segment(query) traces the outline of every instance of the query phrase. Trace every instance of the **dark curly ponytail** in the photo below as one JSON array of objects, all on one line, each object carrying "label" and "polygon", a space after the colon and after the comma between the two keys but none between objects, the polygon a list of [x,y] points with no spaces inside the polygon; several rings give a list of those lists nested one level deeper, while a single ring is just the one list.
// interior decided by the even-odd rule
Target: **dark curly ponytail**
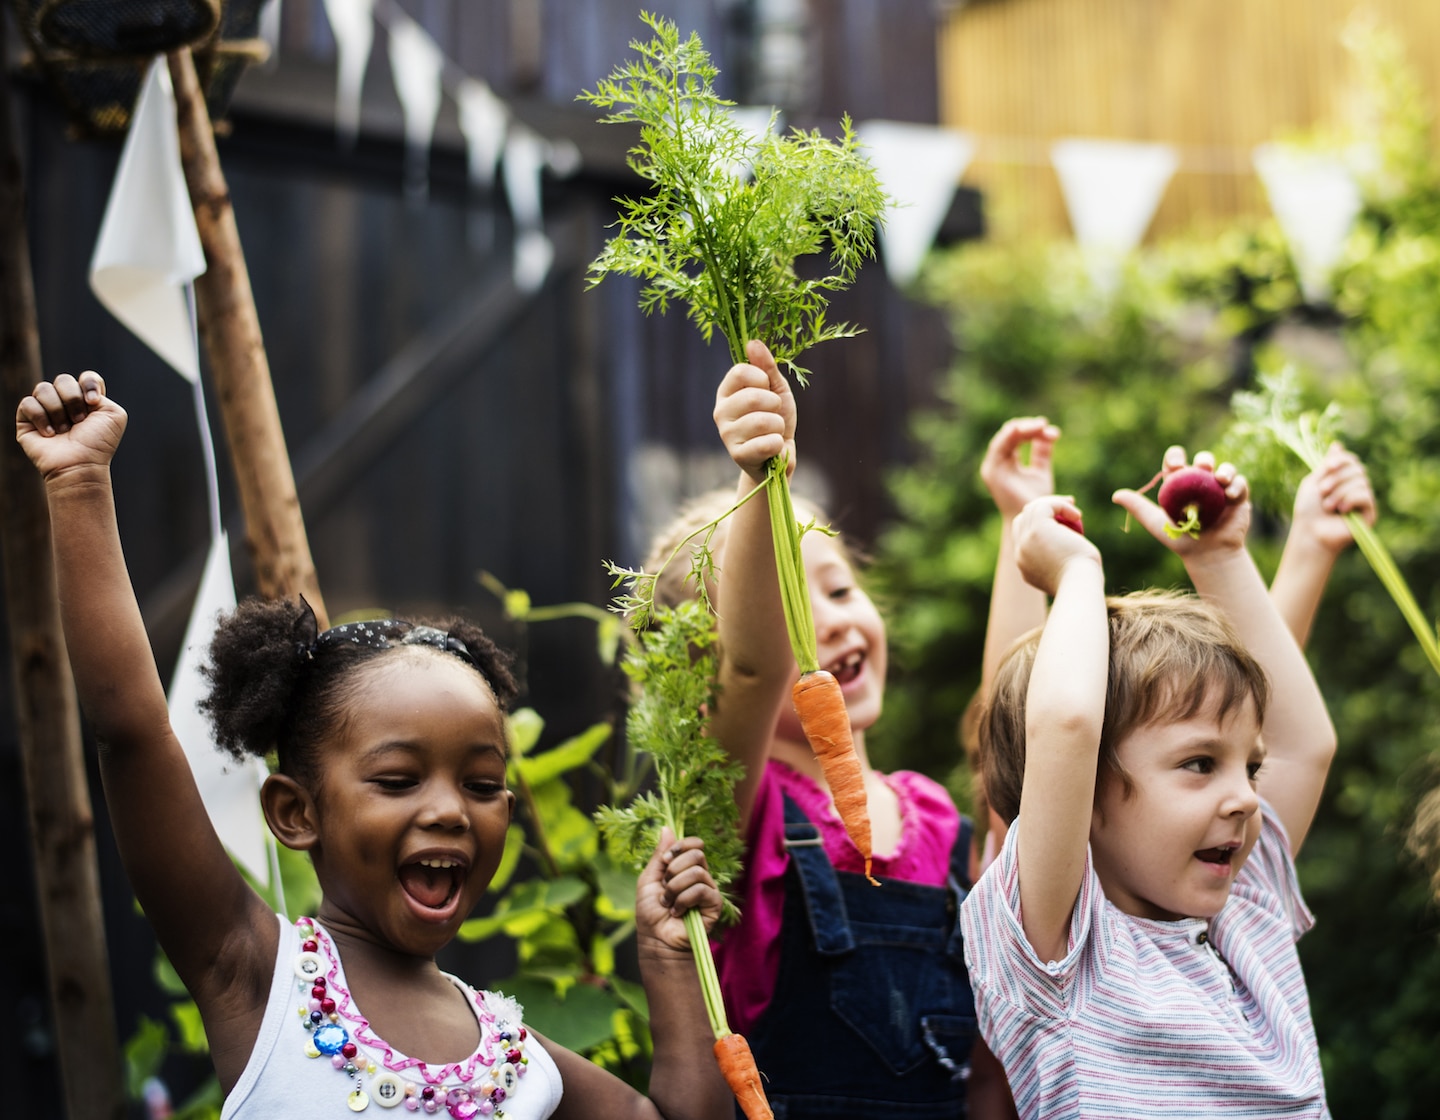
[{"label": "dark curly ponytail", "polygon": [[302,779],[313,774],[315,745],[323,741],[344,717],[347,691],[356,669],[408,645],[425,645],[467,661],[483,677],[503,712],[518,694],[509,659],[476,625],[454,618],[430,624],[388,619],[348,624],[317,635],[314,614],[302,598],[299,602],[247,599],[220,622],[202,671],[212,688],[200,705],[210,718],[218,745],[238,760],[277,753],[281,771]]}]

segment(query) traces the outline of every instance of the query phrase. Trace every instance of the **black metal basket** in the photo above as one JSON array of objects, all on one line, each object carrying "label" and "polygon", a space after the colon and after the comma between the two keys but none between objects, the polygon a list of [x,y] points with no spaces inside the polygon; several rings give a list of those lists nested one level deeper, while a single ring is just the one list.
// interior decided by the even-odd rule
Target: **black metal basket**
[{"label": "black metal basket", "polygon": [[221,124],[238,81],[247,66],[265,60],[269,46],[257,36],[262,0],[13,0],[17,20],[32,50],[27,63],[43,75],[63,105],[77,134],[92,136],[125,131],[147,67],[155,54],[190,46],[212,121]]}]

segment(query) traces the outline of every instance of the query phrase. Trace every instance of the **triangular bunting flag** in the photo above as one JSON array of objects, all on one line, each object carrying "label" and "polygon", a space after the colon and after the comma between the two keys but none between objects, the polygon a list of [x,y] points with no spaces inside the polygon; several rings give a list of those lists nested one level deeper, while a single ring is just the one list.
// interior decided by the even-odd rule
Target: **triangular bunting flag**
[{"label": "triangular bunting flag", "polygon": [[546,161],[546,145],[544,140],[528,128],[514,124],[507,134],[503,160],[503,174],[508,203],[515,226],[513,273],[516,285],[524,292],[534,292],[542,285],[553,260],[553,246],[544,232],[541,205],[542,174]]},{"label": "triangular bunting flag", "polygon": [[951,205],[957,185],[973,155],[974,140],[963,132],[934,126],[879,120],[860,123],[855,130],[875,169],[881,187],[892,200],[879,234],[885,266],[893,284],[902,289],[914,279]]},{"label": "triangular bunting flag", "polygon": [[1075,235],[1095,284],[1104,292],[1113,290],[1125,257],[1139,245],[1179,161],[1174,149],[1164,144],[1092,139],[1065,139],[1052,144],[1051,154]]},{"label": "triangular bunting flag", "polygon": [[394,83],[404,113],[406,157],[406,190],[412,201],[423,200],[428,193],[428,161],[431,142],[442,95],[441,79],[444,66],[444,57],[434,40],[420,25],[402,15],[396,15],[389,24],[389,56]]},{"label": "triangular bunting flag", "polygon": [[161,55],[151,63],[137,102],[90,265],[90,285],[103,306],[188,380],[198,382],[200,369],[184,287],[207,268],[180,160],[175,102],[166,60]]},{"label": "triangular bunting flag", "polygon": [[236,603],[227,536],[222,533],[213,541],[168,695],[172,726],[188,758],[207,811],[225,848],[263,885],[271,880],[266,848],[266,832],[257,792],[265,774],[263,766],[239,762],[219,751],[198,704],[209,688],[200,670],[220,613],[233,610]]},{"label": "triangular bunting flag", "polygon": [[1286,239],[1307,302],[1324,303],[1331,295],[1330,275],[1340,258],[1347,238],[1362,205],[1359,187],[1345,160],[1338,154],[1303,150],[1275,143],[1257,146],[1252,158],[1277,220]]},{"label": "triangular bunting flag", "polygon": [[338,56],[336,105],[336,131],[344,144],[352,145],[358,137],[360,123],[361,93],[374,37],[373,14],[374,0],[324,0],[325,11],[336,43]]}]

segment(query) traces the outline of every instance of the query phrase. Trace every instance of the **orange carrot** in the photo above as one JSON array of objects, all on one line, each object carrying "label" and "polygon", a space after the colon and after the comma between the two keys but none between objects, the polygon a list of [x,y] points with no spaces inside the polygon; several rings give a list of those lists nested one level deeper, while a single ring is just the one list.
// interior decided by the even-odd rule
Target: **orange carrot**
[{"label": "orange carrot", "polygon": [[864,859],[865,874],[871,881],[872,847],[864,774],[854,750],[850,721],[839,683],[831,673],[822,669],[802,674],[792,690],[792,699],[803,730],[824,773],[836,810],[852,841]]},{"label": "orange carrot", "polygon": [[748,1043],[743,1036],[735,1033],[727,1033],[716,1040],[713,1050],[722,1073],[735,1096],[747,1120],[773,1120],[773,1115],[761,1083],[760,1075]]}]

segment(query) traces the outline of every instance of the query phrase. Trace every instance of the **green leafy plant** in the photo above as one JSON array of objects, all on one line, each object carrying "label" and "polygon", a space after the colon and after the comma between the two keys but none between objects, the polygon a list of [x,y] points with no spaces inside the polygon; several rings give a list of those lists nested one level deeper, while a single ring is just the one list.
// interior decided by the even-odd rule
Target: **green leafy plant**
[{"label": "green leafy plant", "polygon": [[[1333,402],[1321,411],[1300,409],[1300,393],[1293,367],[1286,366],[1278,375],[1260,374],[1258,392],[1238,391],[1233,399],[1237,420],[1230,437],[1241,447],[1261,447],[1271,441],[1290,452],[1311,471],[1318,470],[1329,446],[1338,436],[1339,409]],[[1343,515],[1355,542],[1407,622],[1432,668],[1440,675],[1440,636],[1417,602],[1411,589],[1379,535],[1354,512]]]},{"label": "green leafy plant", "polygon": [[[643,197],[620,200],[619,229],[590,267],[590,286],[616,273],[643,280],[639,306],[648,314],[680,301],[707,341],[720,331],[734,363],[743,361],[746,341],[765,340],[777,362],[804,385],[809,374],[795,359],[811,345],[856,334],[856,327],[825,322],[828,293],[848,287],[862,263],[873,255],[875,234],[887,201],[846,117],[838,141],[797,129],[756,139],[740,126],[712,85],[718,73],[696,33],[682,41],[675,23],[641,13],[654,38],[630,43],[637,56],[579,98],[609,112],[604,123],[639,123],[641,140],[629,155],[629,166],[653,188]],[[786,462],[778,457],[768,465],[766,484],[787,626],[802,674],[819,668],[799,547],[805,529],[795,519]],[[632,594],[622,608],[648,614],[647,585],[628,569],[611,568],[618,581],[632,580]],[[795,266],[798,258],[828,253],[829,272],[803,277]]]},{"label": "green leafy plant", "polygon": [[[661,608],[628,652],[622,666],[635,687],[625,726],[632,748],[654,761],[656,785],[627,804],[603,807],[595,814],[613,855],[635,869],[644,868],[666,827],[677,837],[696,835],[705,838],[707,863],[725,899],[723,918],[738,916],[726,892],[741,870],[742,848],[733,789],[744,770],[707,732],[707,713],[715,701],[715,618],[701,601],[687,600],[673,608]],[[719,980],[701,913],[691,909],[683,916],[721,1069],[747,1116],[771,1115],[747,1043],[729,1029]]]}]

